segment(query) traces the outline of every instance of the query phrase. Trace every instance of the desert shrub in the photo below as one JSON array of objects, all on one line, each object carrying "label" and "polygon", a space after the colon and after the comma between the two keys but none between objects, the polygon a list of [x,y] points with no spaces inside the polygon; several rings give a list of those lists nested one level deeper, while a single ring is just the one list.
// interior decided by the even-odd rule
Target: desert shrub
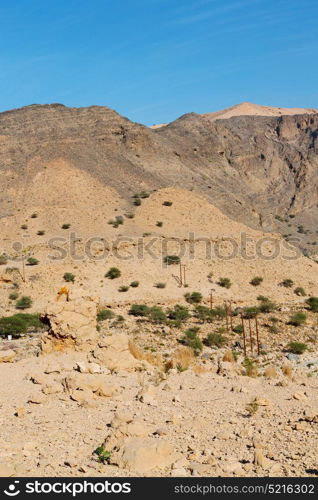
[{"label": "desert shrub", "polygon": [[69,272],[66,272],[63,277],[63,278],[66,282],[70,282],[74,283],[75,279],[75,275]]},{"label": "desert shrub", "polygon": [[121,276],[121,271],[116,267],[111,267],[105,275],[105,277],[111,279],[115,279]]},{"label": "desert shrub", "polygon": [[251,307],[246,307],[243,309],[242,316],[246,319],[255,318],[259,312],[260,311],[259,307],[253,306]]},{"label": "desert shrub", "polygon": [[185,297],[186,301],[191,304],[197,304],[201,302],[203,298],[201,293],[197,292],[193,292],[190,294],[191,293],[186,293],[184,297]]},{"label": "desert shrub", "polygon": [[138,197],[136,197],[133,202],[134,205],[136,206],[140,206],[141,204],[142,203],[140,198]]},{"label": "desert shrub", "polygon": [[164,201],[163,204],[163,206],[168,206],[168,207],[172,206],[173,202],[169,201]]},{"label": "desert shrub", "polygon": [[43,230],[39,230],[38,232],[37,230],[37,235],[40,235],[41,236],[45,234],[45,231]]},{"label": "desert shrub", "polygon": [[64,223],[61,227],[62,227],[62,229],[66,230],[70,228],[71,226],[72,225],[68,223]]},{"label": "desert shrub", "polygon": [[7,256],[3,254],[4,255],[0,255],[0,265],[6,265],[8,261],[8,260]]},{"label": "desert shrub", "polygon": [[210,346],[222,347],[227,341],[226,336],[225,338],[221,332],[216,332],[214,333],[209,333],[205,339],[204,342],[207,346],[212,347]]},{"label": "desert shrub", "polygon": [[32,220],[33,219],[38,217],[38,214],[37,213],[33,213],[31,216]]},{"label": "desert shrub", "polygon": [[318,297],[316,297],[312,296],[306,300],[306,305],[307,303],[308,309],[309,309],[314,312],[318,312]]},{"label": "desert shrub", "polygon": [[294,289],[294,293],[298,296],[306,296],[306,293],[303,287],[297,287]]},{"label": "desert shrub", "polygon": [[250,282],[251,285],[256,286],[260,285],[263,281],[263,278],[258,276],[256,277],[254,277]]},{"label": "desert shrub", "polygon": [[194,311],[194,317],[196,318],[203,323],[206,322],[212,322],[214,318],[212,312],[208,307],[201,305],[196,305]]},{"label": "desert shrub", "polygon": [[21,335],[26,333],[31,330],[40,330],[46,327],[43,324],[39,319],[39,315],[35,314],[18,313],[8,317],[4,317],[0,318],[0,335],[4,336],[11,335],[14,337],[17,337]]},{"label": "desert shrub", "polygon": [[111,452],[107,451],[104,447],[105,446],[98,446],[95,451],[94,449],[94,454],[97,455],[98,459],[98,461],[104,464],[109,462],[109,461],[111,457]]},{"label": "desert shrub", "polygon": [[174,308],[169,308],[167,312],[167,315],[169,319],[180,321],[182,322],[187,320],[188,318],[189,320],[190,314],[188,308],[184,306],[178,304],[173,307]]},{"label": "desert shrub", "polygon": [[99,311],[98,310],[97,317],[97,321],[99,322],[104,321],[110,319],[112,319],[115,315],[112,310],[108,309],[103,309]]},{"label": "desert shrub", "polygon": [[19,295],[18,292],[13,292],[9,294],[9,299],[14,301],[15,299],[16,301]]},{"label": "desert shrub", "polygon": [[256,366],[254,361],[250,358],[246,357],[243,362],[243,365],[245,369],[246,373],[247,376],[252,377],[257,377],[258,375],[258,371],[257,366]]},{"label": "desert shrub", "polygon": [[26,230],[28,229],[28,226],[26,224],[22,224],[24,225],[21,225],[21,229]]},{"label": "desert shrub", "polygon": [[115,217],[117,225],[121,225],[124,224],[124,217],[122,216],[117,216]]},{"label": "desert shrub", "polygon": [[226,316],[226,312],[224,308],[220,307],[217,307],[212,309],[212,316],[215,318],[224,318]]},{"label": "desert shrub", "polygon": [[258,403],[255,401],[253,401],[248,404],[247,404],[245,408],[248,415],[250,417],[252,416],[258,411],[259,407]]},{"label": "desert shrub", "polygon": [[161,221],[157,221],[156,224],[157,227],[162,227],[163,226],[163,222]]},{"label": "desert shrub", "polygon": [[306,344],[305,343],[297,342],[290,342],[288,346],[291,353],[292,352],[293,354],[297,354],[299,355],[304,353],[307,349],[308,348]]},{"label": "desert shrub", "polygon": [[135,215],[132,213],[128,213],[124,215],[127,217],[125,218],[132,219],[133,219]]},{"label": "desert shrub", "polygon": [[233,332],[240,334],[243,333],[243,326],[240,324],[233,327]]},{"label": "desert shrub", "polygon": [[185,344],[193,350],[196,355],[197,355],[202,351],[203,347],[202,341],[201,340],[198,336],[197,334],[199,330],[199,328],[195,327],[194,328],[188,329],[185,333],[184,339],[183,340]]},{"label": "desert shrub", "polygon": [[151,232],[145,232],[144,234],[143,232],[143,237],[147,237],[151,235]]},{"label": "desert shrub", "polygon": [[39,260],[33,257],[29,257],[27,260],[27,265],[32,266],[38,265],[39,264]]},{"label": "desert shrub", "polygon": [[280,284],[280,285],[285,287],[287,288],[291,288],[294,284],[293,280],[289,279],[284,279]]},{"label": "desert shrub", "polygon": [[269,313],[274,311],[277,309],[277,305],[272,301],[266,297],[264,297],[260,296],[263,298],[258,297],[258,299],[260,302],[259,307],[258,305],[259,312],[264,313]]},{"label": "desert shrub", "polygon": [[129,286],[123,285],[119,287],[118,291],[121,292],[127,292],[129,290]]},{"label": "desert shrub", "polygon": [[295,312],[291,317],[288,323],[291,325],[296,326],[298,326],[297,327],[305,324],[307,319],[307,317],[306,313],[302,312]]},{"label": "desert shrub", "polygon": [[31,307],[33,302],[31,298],[32,297],[27,296],[23,296],[17,301],[16,305],[16,309],[21,309],[23,310]]},{"label": "desert shrub", "polygon": [[135,288],[137,288],[139,285],[139,281],[134,281],[130,283],[130,287]]},{"label": "desert shrub", "polygon": [[133,304],[130,309],[128,313],[130,315],[132,315],[138,317],[144,317],[148,316],[149,311],[149,307],[147,305],[143,304]]},{"label": "desert shrub", "polygon": [[165,264],[169,265],[173,265],[181,263],[180,262],[180,257],[176,255],[166,255],[163,260]]},{"label": "desert shrub", "polygon": [[139,195],[139,197],[143,199],[148,198],[149,198],[150,195],[151,194],[145,191],[142,191]]},{"label": "desert shrub", "polygon": [[220,278],[217,284],[222,287],[229,289],[232,285],[231,280],[228,278]]},{"label": "desert shrub", "polygon": [[165,313],[161,308],[157,306],[154,306],[150,308],[148,312],[148,319],[154,323],[164,323],[167,321],[167,317]]},{"label": "desert shrub", "polygon": [[159,282],[155,284],[155,287],[161,289],[165,288],[166,287],[166,283],[160,282]]},{"label": "desert shrub", "polygon": [[274,324],[270,325],[268,325],[268,329],[271,334],[278,334],[279,332],[279,328]]}]

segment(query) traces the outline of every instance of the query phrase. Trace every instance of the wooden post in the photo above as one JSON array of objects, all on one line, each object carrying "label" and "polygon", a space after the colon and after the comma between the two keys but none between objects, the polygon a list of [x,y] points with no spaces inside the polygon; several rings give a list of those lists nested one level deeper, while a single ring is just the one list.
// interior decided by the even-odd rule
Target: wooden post
[{"label": "wooden post", "polygon": [[260,347],[259,336],[258,323],[257,316],[255,316],[255,324],[256,330],[257,346],[257,350],[259,356],[260,354]]},{"label": "wooden post", "polygon": [[226,319],[226,328],[227,332],[229,332],[229,328],[228,315],[228,306],[226,302],[224,302],[225,311]]},{"label": "wooden post", "polygon": [[180,285],[182,288],[183,283],[182,272],[182,267],[181,260],[179,265],[180,267]]},{"label": "wooden post", "polygon": [[213,308],[213,293],[211,288],[210,293],[210,310],[214,309]]},{"label": "wooden post", "polygon": [[186,283],[186,265],[183,265],[184,277],[184,283],[183,283],[185,287]]},{"label": "wooden post", "polygon": [[232,301],[229,302],[229,306],[230,322],[231,330],[233,330],[233,322],[232,307]]},{"label": "wooden post", "polygon": [[25,256],[23,253],[22,264],[22,271],[23,279],[24,283],[26,281],[25,278]]},{"label": "wooden post", "polygon": [[252,319],[248,318],[249,328],[250,344],[251,348],[251,352],[253,355],[253,344],[252,335],[251,320]]},{"label": "wooden post", "polygon": [[244,354],[246,357],[246,344],[245,329],[244,320],[242,314],[241,317],[242,326],[243,342]]}]

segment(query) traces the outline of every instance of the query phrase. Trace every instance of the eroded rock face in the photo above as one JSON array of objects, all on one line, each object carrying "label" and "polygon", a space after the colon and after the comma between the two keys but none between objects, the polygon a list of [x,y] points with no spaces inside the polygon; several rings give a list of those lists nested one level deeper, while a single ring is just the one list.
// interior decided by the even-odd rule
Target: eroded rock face
[{"label": "eroded rock face", "polygon": [[132,370],[141,364],[131,353],[129,349],[129,337],[125,334],[117,334],[110,336],[105,336],[99,340],[98,344],[93,353],[93,357],[98,360],[101,365],[111,370]]},{"label": "eroded rock face", "polygon": [[87,296],[76,296],[76,294],[71,294],[68,301],[64,298],[50,302],[42,319],[45,322],[49,324],[49,331],[42,338],[42,352],[47,353],[56,350],[63,350],[67,348],[72,348],[80,350],[89,350],[97,343],[97,332],[96,328],[97,324],[96,318],[97,314],[97,302],[93,297]]}]

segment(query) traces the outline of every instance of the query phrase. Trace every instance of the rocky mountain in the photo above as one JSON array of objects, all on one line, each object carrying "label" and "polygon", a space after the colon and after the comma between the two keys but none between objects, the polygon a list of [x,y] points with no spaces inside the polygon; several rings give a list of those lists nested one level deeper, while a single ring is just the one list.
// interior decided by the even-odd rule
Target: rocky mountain
[{"label": "rocky mountain", "polygon": [[[63,208],[68,197],[65,193],[75,191],[69,198],[71,204],[80,203],[84,196],[83,190],[75,190],[79,183],[86,185],[85,174],[96,180],[99,186],[114,189],[129,207],[133,194],[143,190],[150,191],[166,187],[178,187],[198,193],[233,219],[262,230],[279,232],[289,239],[295,236],[300,240],[296,243],[307,251],[314,249],[317,217],[318,161],[318,112],[313,110],[270,108],[244,103],[224,111],[201,115],[190,113],[167,125],[152,129],[130,121],[109,108],[94,106],[87,108],[69,108],[59,104],[29,106],[0,114],[0,178],[3,189],[0,198],[1,217],[8,218],[26,206],[46,206],[49,198],[56,194],[50,205]],[[93,205],[94,186],[87,202]],[[64,194],[58,200],[59,185]]]}]

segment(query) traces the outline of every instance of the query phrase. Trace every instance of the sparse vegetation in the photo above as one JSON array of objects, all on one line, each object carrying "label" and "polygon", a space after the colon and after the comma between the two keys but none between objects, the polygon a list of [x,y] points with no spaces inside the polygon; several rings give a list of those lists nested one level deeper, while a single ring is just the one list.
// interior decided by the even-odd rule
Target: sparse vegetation
[{"label": "sparse vegetation", "polygon": [[29,257],[27,260],[27,265],[32,266],[38,265],[39,264],[39,260],[33,257]]},{"label": "sparse vegetation", "polygon": [[152,306],[154,307],[149,308],[148,315],[147,315],[150,321],[154,323],[164,323],[167,321],[167,317],[165,313],[161,308],[157,306]]},{"label": "sparse vegetation", "polygon": [[149,307],[147,305],[143,304],[133,304],[130,309],[128,313],[130,315],[132,315],[138,317],[144,317],[148,316],[149,311]]},{"label": "sparse vegetation", "polygon": [[130,283],[130,287],[135,288],[137,288],[139,285],[139,281],[133,281]]},{"label": "sparse vegetation", "polygon": [[159,282],[155,284],[155,287],[161,289],[165,288],[166,287],[166,283],[160,282]]},{"label": "sparse vegetation", "polygon": [[260,313],[270,313],[276,310],[277,309],[277,305],[272,301],[268,298],[263,296],[259,296],[258,299],[260,303],[258,307]]},{"label": "sparse vegetation", "polygon": [[172,206],[173,202],[169,201],[164,201],[163,204],[163,206],[167,206],[168,207]]},{"label": "sparse vegetation", "polygon": [[170,265],[175,265],[180,263],[180,257],[176,255],[166,255],[163,260],[165,264]]},{"label": "sparse vegetation", "polygon": [[258,411],[259,407],[258,403],[255,401],[253,401],[246,405],[246,411],[249,417],[253,416],[257,411]]},{"label": "sparse vegetation", "polygon": [[119,278],[121,275],[121,271],[116,267],[111,267],[105,275],[106,278],[113,279]]},{"label": "sparse vegetation", "polygon": [[289,279],[285,279],[279,284],[282,286],[287,288],[291,288],[294,284],[293,280]]},{"label": "sparse vegetation", "polygon": [[259,276],[255,277],[250,281],[250,284],[254,286],[258,286],[263,282],[263,278]]},{"label": "sparse vegetation", "polygon": [[301,342],[293,341],[295,342],[290,342],[288,346],[291,353],[292,352],[294,354],[300,355],[304,353],[308,348],[306,344]]},{"label": "sparse vegetation", "polygon": [[303,287],[297,287],[294,289],[294,293],[298,296],[306,296],[306,293]]},{"label": "sparse vegetation", "polygon": [[71,224],[67,223],[65,223],[61,226],[63,230],[66,230],[70,228],[71,226]]},{"label": "sparse vegetation", "polygon": [[222,287],[229,289],[232,285],[231,280],[228,278],[223,278],[221,277],[218,282],[217,284]]},{"label": "sparse vegetation", "polygon": [[31,307],[33,302],[30,296],[22,296],[16,303],[16,309],[20,309],[23,310]]},{"label": "sparse vegetation", "polygon": [[308,307],[308,309],[312,311],[313,312],[318,312],[318,297],[311,296],[313,297],[309,297],[306,301],[306,303]]},{"label": "sparse vegetation", "polygon": [[30,331],[38,331],[45,328],[45,326],[40,320],[38,314],[17,313],[17,314],[8,317],[4,317],[0,318],[0,335],[4,336],[11,335],[15,338]]},{"label": "sparse vegetation", "polygon": [[193,292],[190,294],[191,293],[186,293],[184,296],[187,302],[191,304],[197,304],[201,302],[203,298],[201,293],[197,292]]},{"label": "sparse vegetation", "polygon": [[114,318],[115,315],[111,309],[101,309],[97,314],[97,322],[101,322],[106,320]]},{"label": "sparse vegetation", "polygon": [[45,234],[45,231],[43,230],[39,230],[38,232],[37,230],[37,235],[41,236]]},{"label": "sparse vegetation", "polygon": [[75,275],[69,272],[66,272],[63,277],[63,278],[66,282],[70,282],[74,283],[75,279]]},{"label": "sparse vegetation", "polygon": [[252,377],[257,377],[258,375],[258,370],[256,365],[255,364],[254,360],[253,360],[250,358],[246,357],[243,362],[243,365],[245,369],[246,373],[247,376]]},{"label": "sparse vegetation", "polygon": [[95,456],[96,454],[98,458],[98,461],[104,464],[109,462],[109,461],[111,457],[111,453],[104,448],[104,446],[99,446],[94,452]]},{"label": "sparse vegetation", "polygon": [[9,294],[9,299],[13,301],[17,300],[18,296],[19,296],[18,292],[13,292]]},{"label": "sparse vegetation", "polygon": [[6,265],[8,263],[8,259],[6,255],[2,254],[1,256],[0,254],[0,265]]},{"label": "sparse vegetation", "polygon": [[223,334],[221,330],[221,332],[219,331],[220,332],[210,333],[209,333],[204,341],[205,344],[210,347],[213,346],[217,347],[219,348],[224,346],[225,343],[226,345],[227,339]]},{"label": "sparse vegetation", "polygon": [[28,229],[28,226],[26,224],[22,224],[24,225],[21,225],[21,229],[26,230]]},{"label": "sparse vegetation", "polygon": [[300,326],[304,325],[306,323],[307,317],[306,313],[302,312],[295,312],[291,317],[289,321],[289,324],[297,327]]},{"label": "sparse vegetation", "polygon": [[129,290],[129,286],[123,285],[119,287],[118,291],[121,292],[127,292]]},{"label": "sparse vegetation", "polygon": [[190,329],[189,329],[185,332],[184,343],[193,350],[195,355],[197,355],[202,351],[203,347],[202,341],[201,340],[198,336],[197,334],[199,330],[199,328],[195,327]]},{"label": "sparse vegetation", "polygon": [[172,308],[168,309],[167,314],[167,315],[169,319],[178,321],[183,322],[190,318],[190,314],[188,308],[184,306],[177,304]]},{"label": "sparse vegetation", "polygon": [[156,224],[157,227],[162,227],[163,226],[163,222],[161,221],[157,221]]}]

